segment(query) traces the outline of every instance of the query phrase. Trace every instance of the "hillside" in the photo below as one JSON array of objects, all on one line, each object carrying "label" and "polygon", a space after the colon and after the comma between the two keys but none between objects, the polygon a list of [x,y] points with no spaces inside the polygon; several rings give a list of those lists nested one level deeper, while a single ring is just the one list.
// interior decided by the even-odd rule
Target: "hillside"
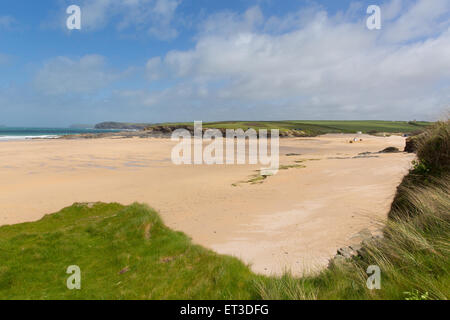
[{"label": "hillside", "polygon": [[[203,123],[203,128],[224,129],[242,129],[247,130],[250,128],[257,130],[262,129],[279,129],[282,136],[315,136],[330,133],[355,133],[359,132],[372,134],[381,133],[392,133],[409,134],[424,130],[428,126],[432,123],[424,122],[388,121],[249,121],[226,121],[224,122],[207,122]],[[168,123],[164,124],[157,124],[149,126],[147,129],[166,129],[172,127],[177,128],[181,127],[192,128],[193,123]]]},{"label": "hillside", "polygon": [[[360,131],[364,133],[374,133],[378,132],[395,133],[410,133],[422,130],[432,123],[426,122],[387,121],[226,121],[222,122],[207,122],[203,123],[203,128],[232,129],[236,129],[240,128],[245,130],[252,128],[257,130],[262,129],[279,129],[282,131],[290,130],[295,131],[303,131],[307,135],[317,135],[329,133],[355,133]],[[142,130],[151,128],[184,127],[192,127],[194,123],[165,123],[159,124],[106,122],[95,125],[95,129],[131,129]]]},{"label": "hillside", "polygon": [[128,123],[117,122],[103,122],[95,125],[95,129],[100,129],[129,130],[142,130],[150,126],[151,124]]}]

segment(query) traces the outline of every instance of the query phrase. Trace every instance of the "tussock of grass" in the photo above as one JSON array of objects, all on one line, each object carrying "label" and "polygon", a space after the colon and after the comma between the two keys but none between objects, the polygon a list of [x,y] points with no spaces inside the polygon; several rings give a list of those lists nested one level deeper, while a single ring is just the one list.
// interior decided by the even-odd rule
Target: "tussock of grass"
[{"label": "tussock of grass", "polygon": [[278,279],[268,279],[257,281],[255,281],[255,286],[259,293],[261,299],[268,300],[317,300],[317,292],[316,288],[312,287],[310,283],[306,280],[301,279],[297,279],[288,273]]}]

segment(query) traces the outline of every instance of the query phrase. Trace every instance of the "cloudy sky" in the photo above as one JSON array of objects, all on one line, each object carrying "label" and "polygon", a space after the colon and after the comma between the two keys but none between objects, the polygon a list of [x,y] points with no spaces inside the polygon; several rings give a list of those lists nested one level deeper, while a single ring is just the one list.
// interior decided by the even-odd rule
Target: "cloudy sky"
[{"label": "cloudy sky", "polygon": [[[368,1],[258,0],[50,0],[2,0],[0,6],[0,125],[21,126],[65,126],[75,123],[95,123],[103,121],[158,122],[173,121],[328,119],[434,120],[450,109],[450,0],[372,0]],[[382,30],[370,30],[366,27],[367,7],[372,4],[381,6]],[[66,26],[66,8],[73,4],[81,6],[81,30],[68,30]]]}]

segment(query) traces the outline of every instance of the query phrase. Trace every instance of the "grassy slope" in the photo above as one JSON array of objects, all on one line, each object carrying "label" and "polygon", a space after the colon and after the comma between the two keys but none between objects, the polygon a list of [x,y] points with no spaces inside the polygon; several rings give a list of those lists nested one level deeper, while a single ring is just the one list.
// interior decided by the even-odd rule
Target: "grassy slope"
[{"label": "grassy slope", "polygon": [[[241,128],[246,130],[250,128],[259,129],[301,130],[313,135],[329,133],[354,133],[360,131],[365,133],[372,132],[403,133],[408,133],[423,129],[431,123],[425,122],[421,122],[411,123],[403,121],[227,121],[225,122],[207,122],[202,125],[207,128],[217,128],[234,129]],[[172,125],[192,125],[192,123],[172,123]]]},{"label": "grassy slope", "polygon": [[[184,234],[172,231],[163,225],[157,214],[146,206],[136,204],[128,207],[117,204],[96,204],[92,209],[84,205],[75,205],[48,216],[37,222],[4,227],[0,228],[0,299],[200,299],[248,299],[254,297],[250,291],[251,285],[250,281],[256,277],[237,259],[218,255],[201,247],[192,244]],[[69,265],[78,265],[82,272],[82,290],[69,291],[66,287],[66,270]],[[118,274],[126,268],[130,268],[128,272]]]}]

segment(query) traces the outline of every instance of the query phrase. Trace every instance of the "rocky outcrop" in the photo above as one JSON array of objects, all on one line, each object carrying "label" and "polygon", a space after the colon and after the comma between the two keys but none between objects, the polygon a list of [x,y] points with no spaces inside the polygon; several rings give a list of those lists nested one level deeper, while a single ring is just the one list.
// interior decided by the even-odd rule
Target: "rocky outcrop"
[{"label": "rocky outcrop", "polygon": [[351,237],[354,243],[348,246],[344,247],[338,249],[336,255],[330,260],[329,265],[330,266],[337,263],[345,261],[346,259],[350,259],[354,257],[362,257],[367,247],[374,245],[383,238],[383,232],[379,231],[372,233],[369,229],[365,229]]},{"label": "rocky outcrop", "polygon": [[406,139],[406,143],[405,147],[404,152],[412,153],[416,153],[417,151],[417,142],[416,144],[417,138],[415,137],[409,137]]}]

